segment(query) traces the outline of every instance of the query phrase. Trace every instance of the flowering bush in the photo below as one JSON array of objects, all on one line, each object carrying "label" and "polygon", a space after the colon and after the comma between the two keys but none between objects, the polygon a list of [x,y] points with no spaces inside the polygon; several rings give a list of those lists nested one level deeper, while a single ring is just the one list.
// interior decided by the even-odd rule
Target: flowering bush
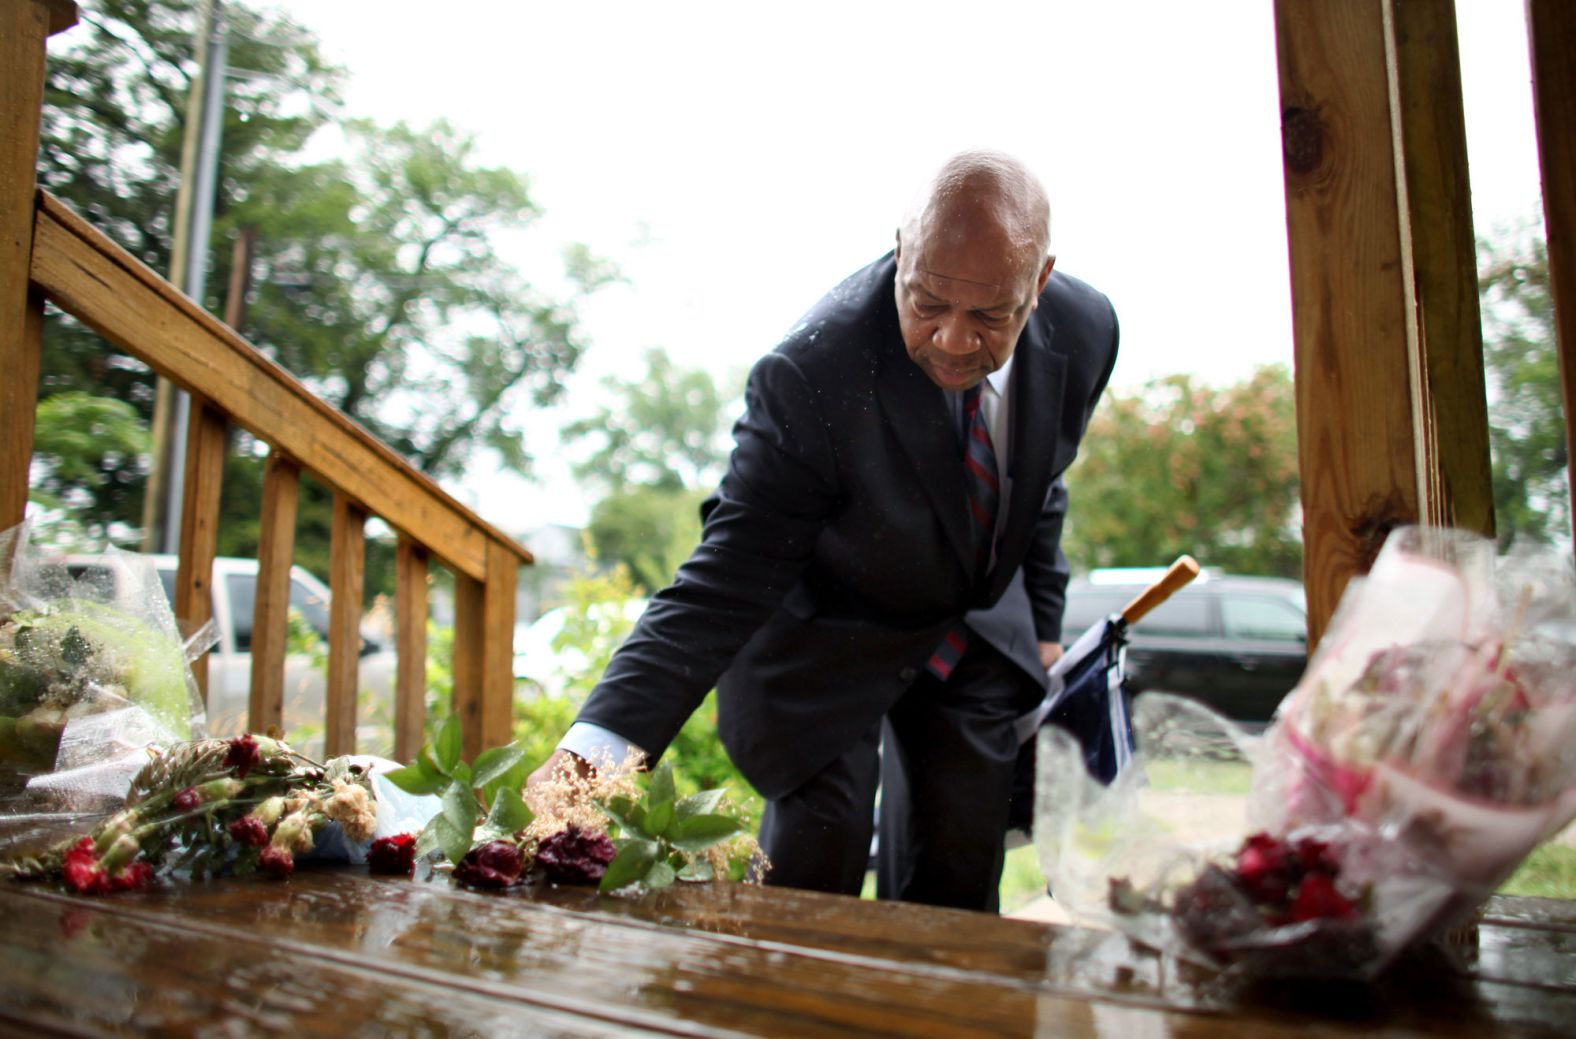
[{"label": "flowering bush", "polygon": [[[1136,703],[1137,765],[1105,790],[1089,784],[1057,733],[1041,732],[1037,835],[1047,876],[1058,899],[1086,915],[1105,918],[1146,943],[1247,975],[1374,976],[1405,947],[1462,921],[1536,846],[1576,817],[1576,597],[1568,560],[1494,560],[1487,540],[1454,531],[1406,529],[1393,534],[1369,576],[1352,582],[1308,670],[1259,741],[1195,704],[1151,693]],[[1243,751],[1253,760],[1252,785],[1244,826],[1254,836],[1229,843],[1180,840],[1142,807],[1147,769],[1162,760],[1228,756]]]}]

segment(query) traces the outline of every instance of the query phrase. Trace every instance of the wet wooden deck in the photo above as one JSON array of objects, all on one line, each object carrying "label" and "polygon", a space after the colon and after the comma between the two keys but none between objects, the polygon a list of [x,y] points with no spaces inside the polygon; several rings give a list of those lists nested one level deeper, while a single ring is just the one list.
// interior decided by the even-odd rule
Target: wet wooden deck
[{"label": "wet wooden deck", "polygon": [[1227,987],[1200,971],[1136,948],[1116,934],[966,913],[744,886],[686,888],[635,899],[611,899],[586,890],[528,887],[506,895],[477,894],[448,884],[369,876],[361,867],[304,869],[284,883],[256,879],[167,884],[147,892],[83,899],[50,884],[0,882],[0,1035],[569,1036],[634,1035],[1177,1037],[1258,1036],[1567,1036],[1576,1031],[1576,903],[1495,898],[1480,925],[1446,955],[1434,947],[1406,959],[1378,986]]}]

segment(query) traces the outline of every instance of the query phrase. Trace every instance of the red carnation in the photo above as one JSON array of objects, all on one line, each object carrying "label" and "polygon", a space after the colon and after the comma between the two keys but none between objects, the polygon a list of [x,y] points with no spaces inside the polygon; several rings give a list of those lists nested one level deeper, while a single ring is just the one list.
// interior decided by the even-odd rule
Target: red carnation
[{"label": "red carnation", "polygon": [[1291,868],[1294,864],[1285,844],[1265,833],[1257,833],[1248,838],[1238,854],[1235,873],[1240,884],[1257,901],[1280,906],[1287,899],[1292,882]]},{"label": "red carnation", "polygon": [[95,850],[95,845],[92,837],[83,837],[65,854],[62,864],[62,873],[67,883],[78,893],[87,894],[105,893],[110,890],[108,875],[99,863]]},{"label": "red carnation", "polygon": [[413,873],[416,841],[414,836],[407,832],[395,835],[376,839],[372,842],[368,854],[368,865],[371,872],[392,875],[398,874],[409,875]]},{"label": "red carnation", "polygon": [[232,821],[227,828],[230,835],[238,844],[260,847],[268,843],[269,836],[265,824],[256,815],[248,814]]},{"label": "red carnation", "polygon": [[229,740],[224,766],[233,770],[237,778],[244,779],[253,768],[259,763],[261,756],[259,745],[253,735],[247,734]]},{"label": "red carnation", "polygon": [[1303,879],[1291,908],[1291,919],[1296,922],[1325,919],[1348,919],[1356,916],[1356,904],[1344,896],[1336,889],[1333,879],[1322,873],[1313,873]]},{"label": "red carnation", "polygon": [[128,865],[122,870],[108,879],[114,891],[138,890],[146,886],[153,878],[154,873],[152,865],[145,861],[137,861]]},{"label": "red carnation", "polygon": [[282,879],[286,878],[292,873],[294,866],[293,854],[288,849],[275,845],[269,845],[263,849],[259,856],[258,862],[263,871],[276,878]]},{"label": "red carnation", "polygon": [[201,793],[194,787],[187,787],[176,794],[172,802],[173,807],[181,813],[193,811],[200,807],[202,803]]},{"label": "red carnation", "polygon": [[470,850],[454,868],[453,878],[467,885],[484,888],[502,888],[518,883],[523,869],[523,861],[517,845],[506,841],[491,841]]},{"label": "red carnation", "polygon": [[591,885],[599,883],[616,855],[616,849],[604,833],[597,832],[587,833],[572,825],[564,830],[550,836],[540,843],[536,860],[543,868],[548,878],[554,882]]}]

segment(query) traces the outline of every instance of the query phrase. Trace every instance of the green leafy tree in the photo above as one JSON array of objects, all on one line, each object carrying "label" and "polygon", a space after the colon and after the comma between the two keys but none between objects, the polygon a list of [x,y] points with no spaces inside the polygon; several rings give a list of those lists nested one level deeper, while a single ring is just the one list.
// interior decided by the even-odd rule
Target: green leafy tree
[{"label": "green leafy tree", "polygon": [[699,503],[720,475],[727,449],[723,430],[725,398],[707,371],[678,367],[659,349],[647,353],[647,371],[638,382],[608,378],[602,382],[612,401],[590,417],[564,427],[564,441],[589,445],[589,452],[573,465],[575,476],[606,493],[592,510],[589,530],[598,556],[625,564],[641,587],[650,592],[664,586],[700,540]]},{"label": "green leafy tree", "polygon": [[1290,375],[1283,366],[1267,366],[1235,385],[1218,389],[1199,384],[1186,374],[1155,380],[1134,394],[1109,391],[1090,424],[1079,459],[1066,475],[1072,503],[1063,545],[1074,568],[1164,564],[1187,552],[1204,564],[1236,572],[1300,576],[1301,558],[1294,396]]},{"label": "green leafy tree", "polygon": [[79,538],[100,544],[128,540],[129,530],[117,524],[123,500],[140,494],[141,464],[151,446],[147,428],[129,403],[80,391],[71,391],[51,396],[40,403],[36,411],[33,474],[29,497],[47,509],[69,512]]},{"label": "green leafy tree", "polygon": [[[342,72],[323,62],[314,39],[289,20],[225,3],[230,32],[230,68],[206,306],[217,312],[229,277],[231,237],[242,227],[255,228],[257,245],[244,335],[432,476],[455,476],[483,449],[513,471],[528,472],[531,459],[511,414],[556,398],[581,352],[576,300],[617,275],[581,245],[564,257],[570,293],[559,299],[531,284],[498,253],[499,236],[525,229],[538,214],[522,176],[480,163],[474,139],[446,122],[421,128],[349,122],[332,126]],[[39,178],[155,270],[167,271],[188,93],[197,70],[192,47],[196,0],[86,0],[82,29],[50,63]],[[145,420],[152,414],[152,374],[58,313],[50,315],[40,396],[82,390],[128,402]],[[231,555],[254,552],[262,453],[240,434],[226,476],[220,551]],[[102,479],[78,485],[114,520],[133,527],[140,522],[143,459],[114,455],[101,459]],[[305,557],[328,545],[327,495],[303,497],[298,543]],[[344,137],[340,161],[305,163],[308,138],[331,129]]]},{"label": "green leafy tree", "polygon": [[1479,243],[1480,287],[1484,320],[1485,365],[1490,379],[1490,439],[1496,527],[1501,548],[1518,541],[1540,543],[1570,536],[1568,452],[1554,330],[1546,244],[1541,234],[1525,231]]}]

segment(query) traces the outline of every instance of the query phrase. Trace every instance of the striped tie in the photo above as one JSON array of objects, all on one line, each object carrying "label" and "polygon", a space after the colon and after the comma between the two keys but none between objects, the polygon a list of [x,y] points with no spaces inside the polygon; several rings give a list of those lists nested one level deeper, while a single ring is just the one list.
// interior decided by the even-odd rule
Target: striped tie
[{"label": "striped tie", "polygon": [[[999,490],[996,457],[980,403],[981,384],[966,391],[963,400],[964,418],[967,431],[964,462],[964,474],[975,552],[976,574],[984,574],[989,563],[999,503]],[[949,631],[928,662],[926,667],[939,679],[946,681],[968,647],[969,630],[961,623]]]}]

